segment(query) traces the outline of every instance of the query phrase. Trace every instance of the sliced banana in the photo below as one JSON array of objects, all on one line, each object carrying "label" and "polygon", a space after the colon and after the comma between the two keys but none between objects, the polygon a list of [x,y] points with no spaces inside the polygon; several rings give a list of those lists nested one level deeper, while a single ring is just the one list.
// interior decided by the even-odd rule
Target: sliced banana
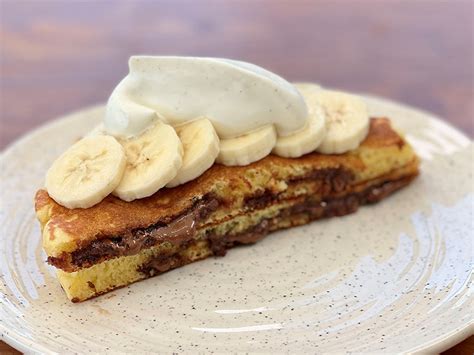
[{"label": "sliced banana", "polygon": [[175,129],[182,143],[184,152],[182,165],[177,174],[166,186],[173,187],[185,183],[198,177],[213,165],[219,152],[219,138],[211,122],[207,119],[203,118],[174,128]]},{"label": "sliced banana", "polygon": [[62,154],[52,165],[47,173],[45,185],[49,195],[58,203],[68,208],[88,208],[100,202],[119,185],[125,169],[126,159],[123,147],[112,136],[92,136],[84,138],[77,142]]},{"label": "sliced banana", "polygon": [[124,148],[127,159],[126,167],[122,179],[113,194],[126,201],[130,201],[152,195],[174,178],[182,165],[182,158],[183,152],[182,145],[174,129],[170,126],[159,121],[157,121],[154,125],[137,137],[129,139],[120,140]]},{"label": "sliced banana", "polygon": [[247,165],[263,158],[269,154],[276,143],[276,131],[273,125],[266,125],[266,126],[248,134],[234,138],[222,140],[220,142],[220,151],[216,161],[224,165],[232,166],[241,165]]},{"label": "sliced banana", "polygon": [[326,116],[327,124],[327,132],[321,144],[316,151],[326,154],[341,154],[358,147],[368,134],[369,126],[369,120],[367,106],[359,97],[341,92],[326,90],[321,90],[318,95],[322,106]]},{"label": "sliced banana", "polygon": [[326,120],[324,112],[320,103],[318,94],[321,90],[321,87],[315,84],[305,83],[298,83],[294,86],[300,91],[305,100],[308,108],[308,121],[304,129],[289,136],[282,137],[278,137],[276,144],[272,152],[277,155],[289,158],[295,158],[314,151],[320,144],[324,138],[326,133]]}]

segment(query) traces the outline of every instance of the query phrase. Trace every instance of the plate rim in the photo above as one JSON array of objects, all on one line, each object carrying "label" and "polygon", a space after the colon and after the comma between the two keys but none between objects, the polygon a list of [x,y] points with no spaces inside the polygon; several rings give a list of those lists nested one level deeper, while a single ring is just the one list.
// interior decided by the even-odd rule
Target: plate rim
[{"label": "plate rim", "polygon": [[[0,152],[0,165],[11,154],[13,154],[16,148],[33,137],[46,131],[59,123],[67,124],[67,121],[72,120],[79,115],[83,115],[87,113],[105,108],[105,103],[97,103],[72,111],[66,113],[49,120],[30,130],[22,134],[4,147]],[[459,343],[474,334],[474,320],[471,319],[463,326],[421,344],[409,351],[410,353],[429,352],[441,352]],[[0,339],[9,345],[20,351],[25,352],[55,353],[47,348],[28,339],[17,331],[9,331],[6,326],[0,323]],[[383,104],[398,106],[402,109],[411,111],[415,113],[436,121],[473,143],[473,139],[466,133],[440,117],[428,111],[374,95],[362,93],[355,93],[367,99],[377,101]]]}]

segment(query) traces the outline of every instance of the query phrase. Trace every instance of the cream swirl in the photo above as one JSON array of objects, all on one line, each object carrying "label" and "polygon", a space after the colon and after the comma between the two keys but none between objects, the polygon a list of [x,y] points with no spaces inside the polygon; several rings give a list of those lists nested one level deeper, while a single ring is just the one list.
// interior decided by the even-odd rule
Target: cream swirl
[{"label": "cream swirl", "polygon": [[129,73],[116,87],[109,98],[106,115],[104,122],[106,131],[115,136],[132,137],[141,133],[158,117],[166,123],[176,126],[204,117],[211,121],[220,139],[235,138],[255,131],[267,125],[274,125],[278,136],[287,136],[302,130],[307,124],[308,110],[304,99],[295,87],[279,76],[253,64],[228,59],[212,58],[153,56],[132,56],[129,61]]},{"label": "cream swirl", "polygon": [[69,208],[89,208],[111,193],[126,201],[148,197],[164,187],[175,187],[199,177],[215,163],[232,166],[252,164],[272,153],[286,158],[297,158],[316,150],[325,154],[341,154],[357,147],[367,134],[369,123],[366,105],[358,98],[344,93],[325,90],[312,83],[292,85],[277,75],[255,65],[234,60],[211,58],[133,56],[129,62],[130,72],[113,91],[109,99],[103,125],[70,148],[54,163],[47,176],[47,190],[58,202]]}]

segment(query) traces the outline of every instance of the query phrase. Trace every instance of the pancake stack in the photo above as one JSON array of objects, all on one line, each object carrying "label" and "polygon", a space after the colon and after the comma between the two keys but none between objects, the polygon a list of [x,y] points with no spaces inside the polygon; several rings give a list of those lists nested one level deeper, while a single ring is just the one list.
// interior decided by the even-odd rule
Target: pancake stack
[{"label": "pancake stack", "polygon": [[317,219],[348,214],[356,211],[360,205],[377,202],[411,182],[418,174],[419,161],[412,148],[391,126],[388,118],[372,118],[368,135],[357,149],[337,155],[310,153],[297,158],[286,158],[270,155],[247,166],[225,166],[216,163],[201,176],[181,186],[161,189],[152,196],[128,202],[111,195],[92,207],[81,209],[69,209],[56,203],[43,188],[35,196],[36,215],[42,226],[43,246],[48,256],[48,262],[57,268],[59,281],[71,301],[80,302],[134,282],[151,277],[186,264],[212,256],[223,256],[229,248],[241,244],[254,243],[273,231],[305,224]]}]

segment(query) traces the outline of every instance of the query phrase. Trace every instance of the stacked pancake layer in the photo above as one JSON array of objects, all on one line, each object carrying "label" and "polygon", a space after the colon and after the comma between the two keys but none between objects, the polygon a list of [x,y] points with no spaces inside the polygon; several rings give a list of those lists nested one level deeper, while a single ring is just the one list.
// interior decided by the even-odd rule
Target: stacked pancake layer
[{"label": "stacked pancake layer", "polygon": [[38,191],[36,198],[36,212],[43,229],[43,246],[48,256],[48,262],[58,268],[58,277],[68,297],[75,303],[212,255],[224,255],[227,249],[236,245],[256,242],[272,231],[303,224],[319,218],[344,215],[356,211],[359,205],[376,202],[409,183],[418,173],[418,160],[411,147],[391,127],[387,118],[372,119],[368,136],[357,149],[341,155],[324,155],[313,153],[290,159],[270,155],[261,160],[246,166],[226,166],[215,164],[200,177],[176,188],[162,189],[150,197],[129,202],[110,196],[95,206],[85,209],[66,209],[50,198],[45,190]]}]

